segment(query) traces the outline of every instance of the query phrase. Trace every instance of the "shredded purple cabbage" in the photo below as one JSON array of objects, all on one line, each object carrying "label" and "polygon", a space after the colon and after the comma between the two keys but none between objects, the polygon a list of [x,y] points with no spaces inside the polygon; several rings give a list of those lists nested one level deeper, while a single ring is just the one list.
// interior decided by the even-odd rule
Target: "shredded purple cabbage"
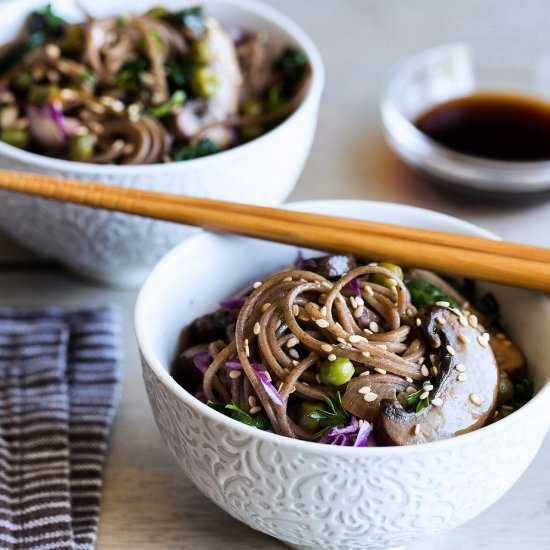
[{"label": "shredded purple cabbage", "polygon": [[315,266],[315,263],[313,259],[306,259],[301,250],[299,249],[298,251],[297,258],[295,262],[295,267],[299,269],[301,269],[305,267],[311,267]]},{"label": "shredded purple cabbage", "polygon": [[45,116],[49,117],[55,124],[65,139],[69,137],[65,124],[65,119],[62,110],[53,103],[49,103],[43,108],[42,112]]},{"label": "shredded purple cabbage", "polygon": [[212,361],[210,354],[205,352],[206,353],[199,353],[193,356],[192,360],[195,367],[204,375]]},{"label": "shredded purple cabbage", "polygon": [[230,369],[231,370],[242,370],[242,365],[240,361],[237,357],[233,357],[228,359],[225,363],[225,367]]},{"label": "shredded purple cabbage", "polygon": [[361,297],[361,289],[359,283],[357,279],[352,279],[348,284],[357,297]]},{"label": "shredded purple cabbage", "polygon": [[346,446],[365,447],[372,429],[370,424],[366,421],[361,424],[355,416],[352,416],[349,424],[342,427],[334,427],[329,430],[320,438],[319,443],[340,446]]},{"label": "shredded purple cabbage", "polygon": [[220,302],[219,307],[224,309],[239,310],[243,307],[244,304],[246,299],[243,297],[239,298],[235,298]]},{"label": "shredded purple cabbage", "polygon": [[283,400],[280,394],[273,385],[270,380],[267,373],[264,369],[261,364],[253,362],[252,361],[251,365],[257,377],[261,383],[271,400],[276,404],[283,405]]},{"label": "shredded purple cabbage", "polygon": [[204,403],[207,403],[208,401],[207,397],[206,396],[202,391],[197,391],[194,396],[199,400]]}]

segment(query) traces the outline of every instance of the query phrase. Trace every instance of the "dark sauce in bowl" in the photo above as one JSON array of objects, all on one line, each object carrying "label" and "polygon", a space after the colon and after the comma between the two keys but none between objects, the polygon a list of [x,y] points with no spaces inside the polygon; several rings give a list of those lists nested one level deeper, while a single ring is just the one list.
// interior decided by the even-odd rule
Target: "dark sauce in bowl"
[{"label": "dark sauce in bowl", "polygon": [[425,134],[439,143],[457,152],[487,159],[510,161],[535,161],[550,160],[550,104],[542,100],[525,96],[500,93],[481,93],[457,98],[437,105],[419,116],[415,122],[416,127]]}]

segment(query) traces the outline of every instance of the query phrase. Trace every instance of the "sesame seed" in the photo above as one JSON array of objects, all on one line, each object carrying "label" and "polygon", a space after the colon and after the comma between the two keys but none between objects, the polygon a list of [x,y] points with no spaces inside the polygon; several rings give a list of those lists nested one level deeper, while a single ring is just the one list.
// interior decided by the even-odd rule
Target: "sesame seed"
[{"label": "sesame seed", "polygon": [[241,371],[239,370],[231,370],[229,374],[229,377],[232,379],[236,379],[240,377],[241,375]]},{"label": "sesame seed", "polygon": [[284,387],[284,382],[281,381],[278,385],[277,388],[279,392],[281,392],[283,385]]},{"label": "sesame seed", "polygon": [[295,360],[292,361],[293,366],[295,366],[295,367],[299,365],[299,361]]},{"label": "sesame seed", "polygon": [[425,357],[423,356],[419,358],[418,363],[419,365],[423,365],[425,361]]},{"label": "sesame seed", "polygon": [[260,281],[258,281],[253,284],[253,288],[255,289],[259,288],[262,284],[262,282]]},{"label": "sesame seed", "polygon": [[419,397],[420,400],[423,400],[429,397],[429,392],[427,391],[425,391],[421,393]]},{"label": "sesame seed", "polygon": [[369,324],[369,329],[375,333],[377,333],[379,329],[379,327],[377,323],[375,321],[371,321]]},{"label": "sesame seed", "polygon": [[366,357],[370,357],[371,353],[370,355],[370,352],[366,351],[363,351],[361,352],[362,356]]},{"label": "sesame seed", "polygon": [[405,380],[409,383],[411,384],[413,383],[413,379],[412,378],[407,376],[406,378],[405,376]]},{"label": "sesame seed", "polygon": [[376,267],[378,266],[378,262],[371,262],[367,264],[368,266],[372,267]]},{"label": "sesame seed", "polygon": [[370,329],[366,328],[364,328],[363,331],[367,334],[372,335],[373,333]]},{"label": "sesame seed", "polygon": [[362,306],[364,305],[364,301],[362,297],[355,297],[355,300],[358,306]]},{"label": "sesame seed", "polygon": [[317,383],[319,384],[321,383],[321,379],[319,374],[316,374],[315,377]]},{"label": "sesame seed", "polygon": [[439,407],[443,404],[443,400],[441,398],[437,397],[431,401],[431,404],[435,406],[435,407]]},{"label": "sesame seed", "polygon": [[320,284],[324,287],[330,289],[332,288],[332,284],[327,281],[324,281]]},{"label": "sesame seed", "polygon": [[362,316],[364,309],[364,307],[362,306],[358,306],[354,311],[354,316],[355,318],[359,318]]},{"label": "sesame seed", "polygon": [[364,395],[363,398],[366,402],[371,402],[375,401],[378,397],[377,393],[371,392]]},{"label": "sesame seed", "polygon": [[265,374],[268,380],[271,381],[272,381],[272,378],[269,372],[267,371],[265,371]]},{"label": "sesame seed", "polygon": [[260,406],[257,406],[250,408],[249,413],[253,415],[260,412],[262,409],[262,407]]},{"label": "sesame seed", "polygon": [[470,314],[468,318],[469,323],[471,327],[476,328],[478,325],[478,321],[477,317],[473,314]]},{"label": "sesame seed", "polygon": [[56,59],[60,57],[61,51],[61,50],[58,45],[53,44],[49,44],[45,47],[45,51],[46,55],[52,59]]},{"label": "sesame seed", "polygon": [[323,319],[318,319],[314,322],[321,328],[326,328],[329,326],[329,322],[327,320]]},{"label": "sesame seed", "polygon": [[320,311],[321,316],[326,317],[327,315],[327,307],[325,306],[323,306]]},{"label": "sesame seed", "polygon": [[384,375],[388,372],[385,369],[377,367],[376,368],[375,366],[374,371],[380,374]]},{"label": "sesame seed", "polygon": [[337,337],[337,341],[342,344],[346,344],[347,343],[343,337]]},{"label": "sesame seed", "polygon": [[353,334],[355,335],[351,335],[348,339],[350,343],[357,343],[363,340],[361,336],[357,335]]},{"label": "sesame seed", "polygon": [[474,393],[471,393],[469,396],[469,400],[476,406],[481,406],[482,402],[482,400],[480,396]]},{"label": "sesame seed", "polygon": [[429,376],[429,370],[424,364],[421,368],[421,372],[422,376],[427,377]]},{"label": "sesame seed", "polygon": [[300,310],[298,305],[296,304],[295,303],[292,307],[292,310],[293,314],[295,317],[299,315]]},{"label": "sesame seed", "polygon": [[466,335],[461,333],[461,334],[458,335],[458,339],[461,343],[466,344],[470,342],[470,340]]},{"label": "sesame seed", "polygon": [[327,359],[330,361],[335,361],[337,357],[335,354],[332,353],[328,355]]},{"label": "sesame seed", "polygon": [[350,297],[350,302],[353,308],[355,308],[357,307],[357,303],[355,297],[353,296]]},{"label": "sesame seed", "polygon": [[438,376],[439,371],[437,366],[433,365],[430,370],[432,374],[434,377]]},{"label": "sesame seed", "polygon": [[292,336],[287,342],[287,348],[291,348],[299,344],[300,343],[299,339],[294,336]]},{"label": "sesame seed", "polygon": [[375,344],[377,348],[384,351],[388,349],[388,346],[385,344]]},{"label": "sesame seed", "polygon": [[457,371],[462,373],[465,372],[466,368],[465,367],[462,363],[460,363],[456,365],[455,368]]},{"label": "sesame seed", "polygon": [[257,404],[256,397],[252,395],[250,397],[249,395],[248,401],[249,407],[253,407],[257,406]]},{"label": "sesame seed", "polygon": [[361,373],[360,374],[359,376],[368,376],[370,375],[370,371],[367,370]]},{"label": "sesame seed", "polygon": [[293,280],[291,276],[288,276],[282,279],[283,282],[291,282]]},{"label": "sesame seed", "polygon": [[460,324],[464,327],[466,327],[468,326],[468,322],[466,318],[462,315],[459,316],[459,320]]},{"label": "sesame seed", "polygon": [[244,340],[245,353],[248,358],[250,355],[249,344],[249,340],[247,339]]},{"label": "sesame seed", "polygon": [[462,372],[457,376],[457,380],[460,382],[464,382],[467,378],[467,377],[466,373]]},{"label": "sesame seed", "polygon": [[369,386],[361,386],[363,387],[359,388],[358,393],[362,394],[366,394],[371,393],[371,387]]},{"label": "sesame seed", "polygon": [[490,339],[490,334],[486,332],[484,332],[482,336],[486,341],[489,341]]},{"label": "sesame seed", "polygon": [[451,304],[447,301],[436,301],[435,304],[436,306],[443,307],[449,307],[450,305]]},{"label": "sesame seed", "polygon": [[329,344],[325,343],[321,345],[321,349],[326,352],[329,353],[333,350],[333,347]]},{"label": "sesame seed", "polygon": [[422,323],[420,318],[418,317],[417,316],[415,323],[417,327],[420,327]]},{"label": "sesame seed", "polygon": [[271,303],[267,302],[263,304],[261,309],[262,311],[263,312],[267,311],[271,305]]},{"label": "sesame seed", "polygon": [[279,319],[276,324],[275,328],[276,330],[279,329],[282,324],[282,320],[280,319]]},{"label": "sesame seed", "polygon": [[295,359],[299,359],[300,358],[299,354],[297,350],[293,348],[291,348],[288,353],[290,356],[291,357]]},{"label": "sesame seed", "polygon": [[423,384],[423,389],[428,392],[432,391],[434,388],[435,387],[431,384],[425,384],[424,386]]},{"label": "sesame seed", "polygon": [[414,426],[413,433],[416,437],[417,436],[420,434],[420,426],[421,425],[417,424]]},{"label": "sesame seed", "polygon": [[256,336],[257,335],[259,334],[261,329],[260,324],[259,322],[256,322],[253,328],[253,332]]},{"label": "sesame seed", "polygon": [[374,296],[374,292],[372,288],[370,286],[366,286],[366,291],[369,296]]},{"label": "sesame seed", "polygon": [[488,345],[488,344],[487,340],[480,335],[477,339],[478,343],[483,347],[487,347]]},{"label": "sesame seed", "polygon": [[289,394],[291,394],[295,392],[296,390],[295,386],[292,386],[290,390],[289,389]]},{"label": "sesame seed", "polygon": [[439,316],[437,317],[436,318],[436,322],[441,325],[445,325],[446,324],[446,320],[443,317]]},{"label": "sesame seed", "polygon": [[453,356],[456,355],[456,351],[455,350],[451,345],[447,345],[446,348],[449,354]]}]

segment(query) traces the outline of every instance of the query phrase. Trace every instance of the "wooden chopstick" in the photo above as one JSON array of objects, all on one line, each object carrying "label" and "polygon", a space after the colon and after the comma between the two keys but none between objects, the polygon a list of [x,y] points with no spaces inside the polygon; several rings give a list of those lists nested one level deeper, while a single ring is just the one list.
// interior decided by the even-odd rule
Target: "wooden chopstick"
[{"label": "wooden chopstick", "polygon": [[447,241],[447,233],[419,230],[395,226],[267,208],[160,193],[9,171],[0,171],[0,188],[62,201],[192,225],[332,252],[348,252],[362,257],[393,261],[446,273],[546,291],[550,291],[550,263],[547,249],[505,243],[500,247],[490,247],[496,241],[466,237],[464,241],[453,234]]}]

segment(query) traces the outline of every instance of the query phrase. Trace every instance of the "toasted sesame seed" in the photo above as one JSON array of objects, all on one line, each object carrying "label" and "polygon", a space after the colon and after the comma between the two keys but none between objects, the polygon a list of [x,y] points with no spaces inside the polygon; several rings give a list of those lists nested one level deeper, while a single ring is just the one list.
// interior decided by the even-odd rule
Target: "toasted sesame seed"
[{"label": "toasted sesame seed", "polygon": [[255,289],[259,288],[262,284],[262,282],[260,281],[258,281],[253,284],[253,288]]},{"label": "toasted sesame seed", "polygon": [[56,59],[60,57],[61,51],[61,50],[59,46],[55,44],[49,44],[45,46],[45,51],[46,55],[52,59]]},{"label": "toasted sesame seed", "polygon": [[378,397],[377,393],[371,392],[364,395],[363,398],[366,402],[371,402],[375,401]]},{"label": "toasted sesame seed", "polygon": [[355,300],[358,306],[362,306],[364,305],[364,301],[362,297],[355,297]]},{"label": "toasted sesame seed", "polygon": [[362,386],[362,387],[358,389],[358,393],[362,394],[366,394],[371,393],[371,387],[369,386]]},{"label": "toasted sesame seed", "polygon": [[329,344],[325,343],[321,345],[321,349],[326,352],[329,353],[333,350],[333,347]]},{"label": "toasted sesame seed", "polygon": [[374,292],[372,288],[370,286],[366,286],[365,288],[368,295],[370,296],[374,296]]},{"label": "toasted sesame seed", "polygon": [[361,352],[362,356],[369,358],[371,354],[367,351],[363,351]]},{"label": "toasted sesame seed", "polygon": [[418,316],[415,321],[416,326],[419,327],[420,327],[422,323],[420,318]]},{"label": "toasted sesame seed", "polygon": [[326,288],[331,289],[333,285],[327,281],[323,281],[322,280],[321,285]]},{"label": "toasted sesame seed", "polygon": [[423,400],[429,397],[429,392],[427,391],[425,391],[421,393],[419,397],[420,400]]},{"label": "toasted sesame seed", "polygon": [[350,302],[353,308],[355,308],[357,307],[357,303],[355,297],[353,296],[350,297]]},{"label": "toasted sesame seed", "polygon": [[359,376],[368,376],[370,375],[370,371],[366,370],[367,371],[363,371],[362,374],[361,372]]},{"label": "toasted sesame seed", "polygon": [[257,335],[260,333],[261,329],[260,323],[258,322],[256,322],[253,328],[253,332],[256,336]]},{"label": "toasted sesame seed", "polygon": [[364,339],[360,336],[355,334],[350,336],[349,337],[348,339],[350,343],[357,343],[362,341]]},{"label": "toasted sesame seed", "polygon": [[370,329],[366,328],[364,328],[363,331],[367,334],[372,335],[373,333]]},{"label": "toasted sesame seed", "polygon": [[378,262],[371,262],[367,264],[368,266],[372,267],[376,267],[378,266]]},{"label": "toasted sesame seed", "polygon": [[250,355],[249,344],[249,340],[247,339],[244,340],[245,353],[248,358]]},{"label": "toasted sesame seed", "polygon": [[436,318],[436,322],[441,325],[445,325],[446,324],[446,320],[443,317],[439,316],[437,317]]},{"label": "toasted sesame seed", "polygon": [[284,282],[291,282],[293,280],[291,276],[288,276],[284,278],[281,280]]},{"label": "toasted sesame seed", "polygon": [[458,339],[461,343],[466,344],[470,342],[470,339],[466,335],[461,333],[461,334],[458,335]]},{"label": "toasted sesame seed", "polygon": [[435,406],[435,407],[439,407],[443,404],[443,400],[441,398],[437,397],[433,399],[432,398],[431,404]]},{"label": "toasted sesame seed", "polygon": [[267,302],[263,304],[261,308],[262,312],[264,312],[268,310],[270,308],[271,304],[272,303]]},{"label": "toasted sesame seed", "polygon": [[294,367],[295,365],[295,367],[299,365],[300,364],[298,360],[293,360],[292,363]]},{"label": "toasted sesame seed", "polygon": [[276,330],[279,329],[282,324],[282,320],[280,319],[279,319],[276,324],[275,328]]},{"label": "toasted sesame seed", "polygon": [[253,407],[257,406],[257,404],[256,397],[252,395],[248,397],[248,401],[249,407]]},{"label": "toasted sesame seed", "polygon": [[408,395],[409,394],[416,392],[416,388],[413,386],[408,386],[405,391]]},{"label": "toasted sesame seed", "polygon": [[478,325],[478,321],[477,317],[473,314],[470,314],[468,318],[469,323],[471,327],[476,328]]},{"label": "toasted sesame seed", "polygon": [[291,357],[295,359],[300,359],[300,358],[299,354],[297,350],[293,348],[292,348],[290,349],[289,349],[288,353],[290,356]]},{"label": "toasted sesame seed", "polygon": [[292,309],[293,314],[295,317],[299,315],[300,311],[299,306],[297,304],[293,304]]},{"label": "toasted sesame seed", "polygon": [[380,374],[384,375],[388,372],[385,369],[377,367],[376,368],[375,366],[374,371]]},{"label": "toasted sesame seed", "polygon": [[377,323],[375,321],[371,321],[369,324],[369,329],[375,333],[376,333],[379,331],[379,327]]},{"label": "toasted sesame seed", "polygon": [[421,372],[422,376],[427,377],[429,376],[429,370],[426,365],[423,365],[421,368]]},{"label": "toasted sesame seed", "polygon": [[467,327],[468,326],[468,322],[465,316],[464,315],[460,315],[459,317],[459,321],[460,323],[463,327]]},{"label": "toasted sesame seed", "polygon": [[321,384],[321,379],[319,374],[316,374],[315,377],[317,383],[320,384]]},{"label": "toasted sesame seed", "polygon": [[405,376],[405,380],[409,383],[411,384],[413,383],[413,379],[412,378],[407,376],[406,378]]},{"label": "toasted sesame seed", "polygon": [[337,341],[342,344],[346,344],[347,343],[345,339],[342,337],[337,337]]},{"label": "toasted sesame seed", "polygon": [[320,312],[321,316],[326,317],[327,315],[327,308],[328,307],[324,306],[320,309]]},{"label": "toasted sesame seed", "polygon": [[321,328],[326,328],[329,326],[329,322],[327,320],[323,319],[318,319],[314,322]]},{"label": "toasted sesame seed", "polygon": [[413,433],[416,437],[417,436],[420,434],[420,425],[418,424],[416,424],[413,429]]},{"label": "toasted sesame seed", "polygon": [[434,388],[435,387],[431,384],[424,384],[423,387],[424,390],[428,392],[432,391]]},{"label": "toasted sesame seed", "polygon": [[471,393],[469,396],[469,400],[476,406],[481,406],[482,402],[482,400],[480,396],[474,393]]},{"label": "toasted sesame seed", "polygon": [[257,406],[250,408],[249,413],[253,415],[260,412],[262,409],[262,407],[260,406]]},{"label": "toasted sesame seed", "polygon": [[456,351],[455,350],[451,345],[447,345],[446,348],[449,354],[453,356],[456,355]]},{"label": "toasted sesame seed", "polygon": [[277,389],[280,393],[281,392],[283,385],[284,387],[284,382],[280,381],[277,387]]},{"label": "toasted sesame seed", "polygon": [[305,315],[300,315],[299,314],[298,319],[304,322],[306,322],[310,320],[310,318]]},{"label": "toasted sesame seed", "polygon": [[240,377],[241,375],[241,371],[239,370],[231,370],[229,374],[229,377],[232,379],[236,379]]},{"label": "toasted sesame seed", "polygon": [[299,344],[300,343],[299,339],[294,336],[292,336],[287,342],[286,346],[288,347],[286,348],[291,348]]},{"label": "toasted sesame seed", "polygon": [[445,308],[450,306],[450,303],[447,301],[436,301],[435,304],[436,306],[443,307]]},{"label": "toasted sesame seed", "polygon": [[465,372],[466,368],[462,363],[460,363],[456,365],[455,368],[458,372]]},{"label": "toasted sesame seed", "polygon": [[337,357],[335,354],[332,353],[328,355],[327,359],[330,361],[335,361]]},{"label": "toasted sesame seed", "polygon": [[381,344],[381,343],[379,344],[375,344],[375,346],[379,349],[384,351],[388,349],[388,346],[385,344]]},{"label": "toasted sesame seed", "polygon": [[486,341],[490,341],[490,334],[488,332],[484,332],[482,336]]},{"label": "toasted sesame seed", "polygon": [[419,358],[418,363],[419,365],[423,365],[425,361],[425,357],[423,356]]},{"label": "toasted sesame seed", "polygon": [[354,311],[354,316],[355,318],[359,318],[362,316],[364,309],[364,307],[362,306],[358,306]]},{"label": "toasted sesame seed", "polygon": [[483,347],[487,347],[488,345],[488,344],[487,340],[480,335],[477,339],[478,343]]},{"label": "toasted sesame seed", "polygon": [[457,380],[460,382],[464,382],[467,378],[467,377],[466,373],[462,372],[457,376]]}]

